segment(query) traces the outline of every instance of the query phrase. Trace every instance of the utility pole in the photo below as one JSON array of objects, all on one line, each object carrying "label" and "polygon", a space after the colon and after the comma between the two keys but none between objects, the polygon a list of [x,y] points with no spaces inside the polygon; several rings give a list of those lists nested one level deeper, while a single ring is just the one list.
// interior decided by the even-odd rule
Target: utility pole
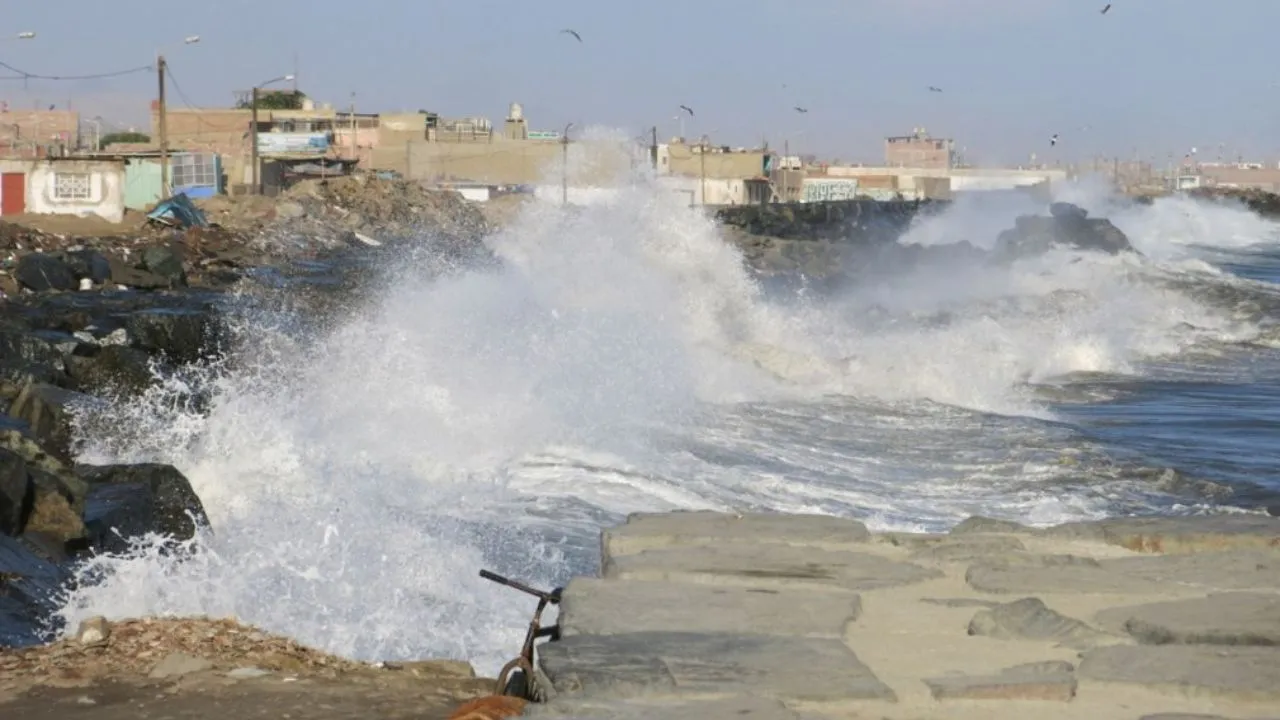
[{"label": "utility pole", "polygon": [[161,199],[167,198],[170,194],[169,143],[167,128],[166,86],[166,62],[163,55],[158,55],[157,60],[158,86],[158,120],[160,163],[161,169]]},{"label": "utility pole", "polygon": [[704,134],[700,140],[700,159],[701,181],[701,203],[704,208],[707,204],[706,193],[706,142],[707,138]]},{"label": "utility pole", "polygon": [[568,188],[567,168],[569,140],[569,130],[573,127],[574,123],[568,123],[565,128],[562,137],[562,206],[567,206]]},{"label": "utility pole", "polygon": [[251,140],[252,194],[256,195],[261,194],[259,160],[258,135],[258,113],[259,91],[258,86],[254,86],[251,91]]},{"label": "utility pole", "polygon": [[789,173],[790,169],[789,164],[789,138],[784,139],[784,153],[781,171],[783,188],[782,203],[789,203]]},{"label": "utility pole", "polygon": [[658,149],[657,126],[655,125],[652,129],[651,156],[651,161],[653,169],[656,171],[658,166]]},{"label": "utility pole", "polygon": [[352,100],[350,108],[351,143],[352,159],[358,161],[357,126],[355,111],[355,94],[353,91],[352,96]]}]

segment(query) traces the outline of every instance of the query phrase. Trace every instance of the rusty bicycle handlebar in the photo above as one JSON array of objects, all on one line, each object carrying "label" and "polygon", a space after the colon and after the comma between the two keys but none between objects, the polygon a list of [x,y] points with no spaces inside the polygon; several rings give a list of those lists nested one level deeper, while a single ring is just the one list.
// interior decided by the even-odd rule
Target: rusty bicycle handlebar
[{"label": "rusty bicycle handlebar", "polygon": [[518,581],[507,578],[487,570],[482,569],[478,572],[481,578],[515,589],[538,598],[546,603],[555,604],[560,603],[561,593],[559,589],[549,592],[539,590]]}]

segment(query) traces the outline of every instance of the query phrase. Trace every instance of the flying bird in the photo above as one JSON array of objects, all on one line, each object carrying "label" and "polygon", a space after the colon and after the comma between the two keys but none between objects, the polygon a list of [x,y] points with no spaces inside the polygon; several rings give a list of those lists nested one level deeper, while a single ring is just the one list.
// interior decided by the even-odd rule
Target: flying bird
[{"label": "flying bird", "polygon": [[1060,136],[1056,133],[1050,137],[1050,143],[1051,147],[1057,146],[1056,145]]},{"label": "flying bird", "polygon": [[939,93],[943,92],[941,88],[934,86],[929,86],[928,89],[930,92],[934,92]]},{"label": "flying bird", "polygon": [[809,109],[797,106],[794,109],[799,113],[800,113],[804,114],[808,112],[808,110]]},{"label": "flying bird", "polygon": [[1104,6],[1105,7],[1101,10],[1101,14],[1105,15],[1109,11],[1113,4],[1109,3]]},{"label": "flying bird", "polygon": [[560,31],[563,34],[569,34],[573,36],[579,43],[583,42],[581,37],[579,33],[572,29],[564,29]]},{"label": "flying bird", "polygon": [[679,105],[679,108],[683,110],[688,113],[691,117],[695,115],[693,109],[685,105]]}]

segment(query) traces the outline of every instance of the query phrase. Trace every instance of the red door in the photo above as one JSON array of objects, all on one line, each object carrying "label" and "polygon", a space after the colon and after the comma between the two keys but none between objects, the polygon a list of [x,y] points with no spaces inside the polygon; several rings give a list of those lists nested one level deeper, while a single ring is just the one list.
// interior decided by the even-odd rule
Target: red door
[{"label": "red door", "polygon": [[21,173],[3,173],[0,177],[0,216],[19,215],[25,213],[25,175]]}]

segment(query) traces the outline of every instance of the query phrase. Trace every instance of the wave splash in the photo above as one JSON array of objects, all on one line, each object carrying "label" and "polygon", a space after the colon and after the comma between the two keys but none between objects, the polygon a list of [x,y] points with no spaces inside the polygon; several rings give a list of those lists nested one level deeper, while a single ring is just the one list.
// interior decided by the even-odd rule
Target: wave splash
[{"label": "wave splash", "polygon": [[[902,440],[921,430],[962,443],[976,437],[959,426],[974,413],[1036,418],[1051,414],[1027,385],[1076,372],[1136,372],[1142,358],[1181,352],[1196,342],[1239,342],[1256,332],[1251,322],[1161,283],[1162,274],[1196,272],[1151,253],[1144,259],[1056,252],[1003,267],[918,266],[830,296],[772,297],[760,287],[714,225],[640,176],[603,202],[572,210],[534,203],[488,243],[500,263],[427,278],[405,267],[373,301],[322,332],[291,333],[279,318],[252,314],[231,319],[243,341],[233,366],[205,368],[213,399],[201,414],[172,401],[176,387],[161,385],[142,399],[81,418],[91,435],[82,462],[170,462],[185,473],[204,502],[215,532],[196,539],[197,552],[178,564],[143,541],[132,554],[96,559],[60,614],[70,628],[86,616],[230,615],[336,654],[361,659],[463,657],[490,671],[518,646],[530,607],[476,576],[482,566],[550,587],[593,567],[598,526],[631,511],[688,508],[766,507],[858,514],[874,501],[849,489],[888,482],[893,512],[936,517],[938,472],[957,482],[981,482],[982,472],[925,462],[904,450]],[[1143,252],[1168,242],[1161,212],[1201,212],[1193,244],[1213,244],[1219,233],[1210,209],[1173,202],[1115,218]],[[962,204],[902,239],[924,244],[977,227]],[[811,483],[802,456],[776,457],[771,432],[821,450],[823,468]],[[1097,506],[1065,502],[1054,507],[1052,520],[1098,512]],[[768,407],[791,418],[781,424],[742,409]],[[980,221],[1007,228],[1013,215],[987,210]],[[911,478],[884,469],[895,463],[927,469]],[[983,499],[980,484],[965,493]]]}]

